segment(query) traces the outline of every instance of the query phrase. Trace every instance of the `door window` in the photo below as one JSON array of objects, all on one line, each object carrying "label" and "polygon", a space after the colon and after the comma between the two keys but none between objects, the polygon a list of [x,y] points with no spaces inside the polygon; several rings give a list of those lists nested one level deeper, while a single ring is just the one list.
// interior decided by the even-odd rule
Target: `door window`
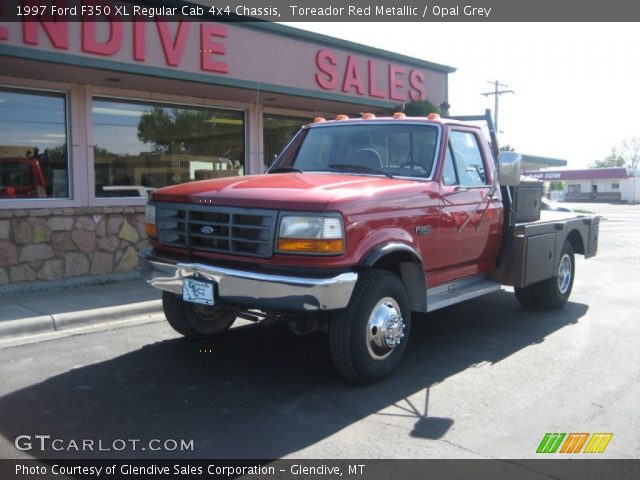
[{"label": "door window", "polygon": [[443,174],[442,176],[444,185],[458,185],[458,179],[457,174],[453,160],[453,155],[452,157],[450,146],[448,146],[446,150],[445,162],[443,169]]},{"label": "door window", "polygon": [[[458,175],[459,184],[465,186],[481,186],[486,185],[487,181],[486,172],[481,152],[475,135],[471,132],[455,131],[451,131],[449,138],[449,142],[453,155]],[[445,170],[446,168],[446,159],[445,161]]]}]

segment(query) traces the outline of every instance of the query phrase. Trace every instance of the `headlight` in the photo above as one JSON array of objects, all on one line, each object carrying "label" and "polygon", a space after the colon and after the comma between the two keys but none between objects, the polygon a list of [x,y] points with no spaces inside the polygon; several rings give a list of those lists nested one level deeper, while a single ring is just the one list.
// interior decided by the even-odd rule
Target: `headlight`
[{"label": "headlight", "polygon": [[344,252],[344,231],[341,217],[337,215],[306,215],[286,214],[281,217],[278,233],[277,251],[283,253],[339,254]]},{"label": "headlight", "polygon": [[156,213],[156,209],[155,205],[146,204],[145,213],[145,231],[148,237],[157,238]]}]

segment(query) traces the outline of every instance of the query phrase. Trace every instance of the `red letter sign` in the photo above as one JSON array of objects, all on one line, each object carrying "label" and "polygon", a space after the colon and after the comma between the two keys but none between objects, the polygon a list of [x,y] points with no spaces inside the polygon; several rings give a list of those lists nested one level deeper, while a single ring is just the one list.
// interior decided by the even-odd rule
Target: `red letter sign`
[{"label": "red letter sign", "polygon": [[316,59],[316,65],[319,71],[326,76],[326,78],[319,73],[315,74],[316,83],[322,88],[326,90],[330,90],[335,88],[337,84],[336,65],[336,58],[335,53],[329,50],[322,49],[317,52]]},{"label": "red letter sign", "polygon": [[133,58],[137,61],[145,61],[146,57],[146,24],[144,19],[138,16],[133,22]]},{"label": "red letter sign", "polygon": [[384,91],[378,89],[377,86],[377,76],[376,78],[377,73],[376,64],[374,60],[369,60],[368,63],[369,92],[369,96],[377,98],[384,98]]},{"label": "red letter sign", "polygon": [[354,86],[358,95],[364,95],[364,88],[361,77],[360,67],[356,59],[350,55],[347,58],[347,63],[345,69],[344,79],[343,80],[342,91],[348,94]]},{"label": "red letter sign", "polygon": [[390,64],[389,67],[389,95],[390,99],[394,100],[405,101],[405,96],[404,92],[399,92],[397,88],[402,88],[404,85],[403,79],[401,75],[404,74],[405,69],[403,67]]},{"label": "red letter sign", "polygon": [[163,21],[158,21],[156,25],[160,36],[161,43],[167,64],[175,67],[179,66],[184,49],[185,44],[188,37],[190,22],[180,21],[175,39],[171,38],[171,34],[168,23]]},{"label": "red letter sign", "polygon": [[426,98],[425,81],[425,74],[421,71],[415,70],[411,70],[409,76],[409,83],[412,90],[410,90],[409,95],[412,101],[418,101]]},{"label": "red letter sign", "polygon": [[212,37],[226,38],[228,34],[226,28],[222,26],[202,23],[200,28],[201,40],[201,69],[204,71],[210,71],[220,73],[228,73],[228,64],[224,62],[215,61],[211,58],[213,54],[221,55],[225,55],[227,47],[223,44],[214,42]]},{"label": "red letter sign", "polygon": [[108,56],[115,54],[121,48],[123,37],[123,27],[121,22],[114,22],[110,18],[108,22],[98,22],[102,26],[106,25],[109,30],[109,36],[106,42],[101,43],[96,40],[96,22],[82,21],[82,52],[93,53]]}]

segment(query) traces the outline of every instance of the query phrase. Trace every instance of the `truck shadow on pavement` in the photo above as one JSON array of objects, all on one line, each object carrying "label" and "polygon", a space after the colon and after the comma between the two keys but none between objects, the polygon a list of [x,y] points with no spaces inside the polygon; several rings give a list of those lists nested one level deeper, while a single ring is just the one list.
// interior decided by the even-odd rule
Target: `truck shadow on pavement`
[{"label": "truck shadow on pavement", "polygon": [[[196,342],[178,338],[153,343],[110,360],[74,369],[0,398],[0,432],[12,445],[16,436],[44,434],[81,444],[82,439],[101,439],[104,447],[111,447],[113,439],[141,439],[138,449],[151,439],[193,440],[194,451],[152,452],[147,450],[101,451],[39,451],[36,440],[29,454],[38,458],[279,458],[310,446],[371,415],[399,412],[401,416],[415,416],[415,426],[406,433],[415,437],[435,439],[445,436],[455,419],[428,417],[428,388],[457,373],[481,363],[494,364],[529,346],[543,342],[547,336],[578,321],[588,311],[586,304],[568,303],[563,310],[551,312],[522,310],[509,292],[497,292],[486,297],[414,319],[412,337],[402,365],[394,376],[376,385],[355,386],[342,381],[334,371],[329,355],[327,337],[319,334],[296,338],[287,328],[252,325],[234,328],[223,339]],[[420,405],[412,404],[409,397],[424,390],[427,401]]]}]

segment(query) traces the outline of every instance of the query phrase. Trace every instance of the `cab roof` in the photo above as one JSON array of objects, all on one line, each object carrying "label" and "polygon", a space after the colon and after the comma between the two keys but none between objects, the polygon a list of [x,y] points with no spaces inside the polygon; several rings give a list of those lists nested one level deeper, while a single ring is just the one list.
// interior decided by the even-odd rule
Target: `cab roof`
[{"label": "cab roof", "polygon": [[417,116],[413,117],[407,116],[400,111],[391,116],[378,117],[371,113],[365,113],[358,117],[351,118],[346,115],[337,115],[335,119],[328,120],[323,117],[317,117],[310,123],[304,126],[306,128],[311,128],[334,125],[349,125],[371,123],[408,122],[441,125],[456,125],[481,129],[478,125],[470,122],[466,122],[454,119],[444,118],[437,114],[430,114],[427,116]]}]

